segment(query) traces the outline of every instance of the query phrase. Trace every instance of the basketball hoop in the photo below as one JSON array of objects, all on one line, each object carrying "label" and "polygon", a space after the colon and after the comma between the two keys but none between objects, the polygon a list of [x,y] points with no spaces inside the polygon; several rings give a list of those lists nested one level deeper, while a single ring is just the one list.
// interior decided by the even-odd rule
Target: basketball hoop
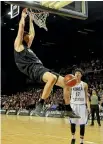
[{"label": "basketball hoop", "polygon": [[41,28],[43,28],[47,31],[48,30],[46,24],[46,20],[49,15],[49,14],[50,13],[39,10],[31,10],[31,8],[29,12],[28,10],[28,13],[32,12],[33,14],[33,19],[36,25],[40,27]]}]

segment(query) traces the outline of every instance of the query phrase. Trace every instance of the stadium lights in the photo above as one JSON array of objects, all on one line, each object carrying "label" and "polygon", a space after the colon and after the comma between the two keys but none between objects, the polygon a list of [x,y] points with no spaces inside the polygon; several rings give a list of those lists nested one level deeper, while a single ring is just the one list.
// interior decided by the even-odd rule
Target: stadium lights
[{"label": "stadium lights", "polygon": [[8,12],[8,15],[11,15],[11,12]]},{"label": "stadium lights", "polygon": [[10,30],[12,30],[12,31],[16,29],[11,28]]},{"label": "stadium lights", "polygon": [[91,32],[95,32],[95,30],[87,29],[83,29],[86,31]]},{"label": "stadium lights", "polygon": [[89,34],[87,32],[81,31],[77,31],[80,33],[85,34]]}]

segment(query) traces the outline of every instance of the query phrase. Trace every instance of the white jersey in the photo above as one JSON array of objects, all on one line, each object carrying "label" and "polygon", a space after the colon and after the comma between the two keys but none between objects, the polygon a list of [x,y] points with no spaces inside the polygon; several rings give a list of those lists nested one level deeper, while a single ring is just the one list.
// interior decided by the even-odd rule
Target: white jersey
[{"label": "white jersey", "polygon": [[77,86],[72,87],[71,94],[71,102],[70,100],[71,104],[86,104],[85,92],[84,87],[84,82],[82,81],[81,80],[80,84],[76,85]]}]

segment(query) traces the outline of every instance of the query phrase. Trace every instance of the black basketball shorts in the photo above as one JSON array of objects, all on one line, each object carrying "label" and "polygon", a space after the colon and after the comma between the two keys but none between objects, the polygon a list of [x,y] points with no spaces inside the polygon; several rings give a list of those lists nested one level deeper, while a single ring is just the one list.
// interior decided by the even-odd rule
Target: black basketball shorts
[{"label": "black basketball shorts", "polygon": [[31,79],[36,82],[41,83],[43,83],[42,76],[43,78],[44,73],[49,72],[57,76],[57,80],[59,76],[59,74],[54,72],[49,69],[46,68],[42,65],[35,64],[37,65],[33,65],[35,66],[33,67],[29,76],[30,78]]}]

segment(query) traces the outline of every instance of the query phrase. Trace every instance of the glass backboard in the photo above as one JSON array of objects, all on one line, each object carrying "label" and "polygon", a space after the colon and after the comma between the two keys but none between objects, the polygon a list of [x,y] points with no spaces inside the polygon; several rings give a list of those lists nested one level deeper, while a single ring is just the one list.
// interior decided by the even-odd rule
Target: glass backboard
[{"label": "glass backboard", "polygon": [[22,7],[24,7],[34,9],[38,9],[43,11],[47,11],[47,12],[56,14],[64,16],[66,16],[79,19],[87,19],[88,17],[88,2],[86,1],[7,1],[5,2],[11,4],[16,5]]}]

